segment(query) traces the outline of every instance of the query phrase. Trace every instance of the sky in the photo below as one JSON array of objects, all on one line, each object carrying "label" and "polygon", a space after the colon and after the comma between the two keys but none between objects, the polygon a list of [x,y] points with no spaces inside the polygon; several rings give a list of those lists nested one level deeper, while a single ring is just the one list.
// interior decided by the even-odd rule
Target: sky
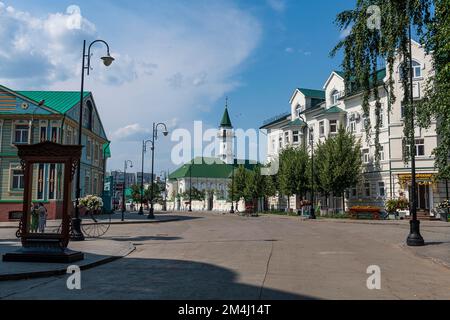
[{"label": "sky", "polygon": [[[342,56],[330,58],[329,52],[344,35],[334,23],[335,16],[343,10],[353,8],[354,0],[333,1],[275,0],[137,0],[131,1],[107,0],[71,1],[61,0],[0,0],[0,83],[15,90],[80,90],[82,42],[100,39],[107,41],[116,60],[109,68],[103,66],[99,58],[105,54],[105,48],[97,43],[92,50],[92,69],[85,82],[85,90],[92,92],[104,126],[111,143],[112,158],[108,162],[108,170],[123,169],[124,160],[131,160],[135,166],[130,171],[141,171],[142,140],[151,138],[152,122],[165,122],[170,133],[166,138],[160,134],[155,142],[155,171],[158,175],[162,170],[172,170],[178,166],[172,160],[172,150],[177,143],[172,134],[181,128],[193,133],[193,121],[202,121],[203,129],[216,128],[222,116],[227,96],[230,116],[235,128],[258,129],[267,118],[289,111],[289,98],[296,87],[321,89],[331,71],[340,68]],[[150,170],[150,154],[146,153],[145,172]],[[263,159],[266,143],[263,138],[259,144]]]}]

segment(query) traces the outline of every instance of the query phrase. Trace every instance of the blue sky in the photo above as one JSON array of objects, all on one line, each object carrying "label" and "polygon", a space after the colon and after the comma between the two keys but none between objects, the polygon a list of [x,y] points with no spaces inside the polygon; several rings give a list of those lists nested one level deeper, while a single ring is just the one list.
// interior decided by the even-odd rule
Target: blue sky
[{"label": "blue sky", "polygon": [[[82,40],[100,38],[107,40],[116,59],[115,63],[107,70],[95,59],[94,69],[86,82],[86,90],[92,90],[106,130],[112,142],[113,157],[109,164],[109,169],[122,168],[124,159],[130,159],[140,168],[140,140],[148,138],[152,121],[165,121],[170,129],[191,128],[194,120],[202,120],[205,128],[217,126],[223,111],[225,96],[229,97],[230,114],[235,128],[258,128],[265,119],[289,110],[288,101],[295,87],[321,88],[332,70],[339,68],[341,57],[330,59],[329,52],[340,38],[340,32],[333,22],[337,13],[353,6],[355,0],[335,1],[270,0],[176,1],[128,1],[94,0],[86,1],[18,0],[14,1],[0,0],[0,40],[14,48],[12,52],[0,48],[0,82],[14,89],[35,89],[78,90]],[[160,138],[157,143],[158,159],[156,163],[157,170],[174,169],[174,164],[170,162],[171,141]],[[76,28],[67,28],[67,21],[80,18],[81,24]],[[94,59],[104,53],[100,46],[94,50]]]}]

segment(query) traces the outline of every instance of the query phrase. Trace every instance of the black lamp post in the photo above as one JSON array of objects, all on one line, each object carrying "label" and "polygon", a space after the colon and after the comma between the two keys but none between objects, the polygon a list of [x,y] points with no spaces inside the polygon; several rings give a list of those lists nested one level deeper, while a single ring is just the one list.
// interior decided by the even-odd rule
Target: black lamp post
[{"label": "black lamp post", "polygon": [[142,150],[142,163],[141,182],[141,199],[140,204],[139,215],[143,215],[144,214],[143,209],[143,205],[144,187],[144,155],[146,151],[146,147],[147,143],[151,143],[152,145],[152,150],[153,148],[153,141],[151,140],[145,140],[147,141],[143,141]]},{"label": "black lamp post", "polygon": [[[310,219],[316,219],[316,217],[314,207],[315,196],[314,183],[314,140],[313,131],[312,131],[310,126],[307,124],[306,119],[299,115],[300,120],[301,120],[305,123],[305,127],[308,129],[309,133],[309,142],[311,150],[311,190],[310,199],[311,203],[310,212]],[[306,145],[306,140],[305,143]]]},{"label": "black lamp post", "polygon": [[163,211],[167,211],[167,175],[166,171],[161,171],[161,176],[164,176],[164,196]]},{"label": "black lamp post", "polygon": [[[101,58],[105,66],[110,66],[114,59],[110,54],[109,45],[103,40],[96,40],[90,43],[88,48],[88,52],[86,55],[86,42],[84,39],[83,46],[82,64],[81,81],[80,100],[79,113],[78,144],[82,145],[83,114],[84,98],[84,82],[85,70],[88,76],[91,68],[90,62],[91,54],[91,49],[92,45],[98,42],[105,43],[107,50],[107,55]],[[76,241],[80,241],[84,240],[84,236],[81,230],[81,220],[79,214],[79,201],[81,194],[80,178],[81,172],[81,157],[77,168],[76,191],[75,216],[72,220],[72,229],[71,240]]]},{"label": "black lamp post", "polygon": [[123,170],[124,176],[123,188],[122,205],[122,211],[121,221],[124,221],[124,214],[126,210],[126,178],[127,180],[126,172],[128,163],[130,164],[130,168],[134,167],[133,166],[133,164],[131,160],[125,160],[124,163],[124,172]]},{"label": "black lamp post", "polygon": [[189,212],[192,212],[192,170],[193,162],[189,167],[189,178],[190,176],[189,185]]},{"label": "black lamp post", "polygon": [[156,123],[158,124],[153,123],[152,137],[152,141],[153,141],[151,149],[152,153],[152,161],[151,174],[150,205],[149,214],[147,218],[150,219],[154,219],[153,197],[154,189],[154,155],[155,143],[154,143],[157,139],[157,132],[158,126],[163,126],[164,128],[163,133],[164,137],[168,135],[168,132],[166,124],[162,123]]},{"label": "black lamp post", "polygon": [[234,163],[235,165],[234,153],[233,155],[232,173],[231,196],[231,208],[230,213],[235,213],[234,206],[234,172],[235,168]]},{"label": "black lamp post", "polygon": [[413,87],[413,79],[412,56],[412,46],[411,27],[411,23],[409,26],[409,66],[410,94],[410,103],[411,113],[410,111],[411,119],[411,135],[410,140],[411,174],[411,203],[410,212],[412,216],[412,220],[410,222],[410,232],[407,238],[407,246],[422,246],[425,244],[423,238],[420,233],[420,222],[417,218],[417,204],[416,181],[415,146],[415,131],[414,122],[415,112],[414,108]]}]

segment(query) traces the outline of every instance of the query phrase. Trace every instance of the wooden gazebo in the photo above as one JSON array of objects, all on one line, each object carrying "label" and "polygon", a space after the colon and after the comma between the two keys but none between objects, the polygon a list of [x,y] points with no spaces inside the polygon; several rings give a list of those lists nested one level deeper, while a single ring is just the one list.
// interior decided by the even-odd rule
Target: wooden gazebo
[{"label": "wooden gazebo", "polygon": [[[71,212],[73,211],[73,206],[71,197],[72,193],[71,189],[73,177],[80,160],[82,146],[78,145],[63,145],[47,141],[41,143],[30,145],[16,145],[24,176],[23,207],[23,212],[18,231],[22,244],[22,248],[15,252],[8,253],[3,256],[3,261],[57,262],[60,263],[68,263],[80,260],[84,258],[82,252],[77,252],[67,249],[70,237]],[[35,164],[64,164],[62,191],[62,203],[59,207],[61,219],[61,225],[55,232],[49,233],[40,233],[32,232],[30,227],[32,199],[33,195],[33,169]]]}]

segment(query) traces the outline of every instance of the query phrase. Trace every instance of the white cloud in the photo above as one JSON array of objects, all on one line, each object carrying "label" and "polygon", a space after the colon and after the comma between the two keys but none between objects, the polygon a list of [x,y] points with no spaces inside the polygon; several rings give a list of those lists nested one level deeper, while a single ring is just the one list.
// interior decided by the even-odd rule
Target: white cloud
[{"label": "white cloud", "polygon": [[[64,12],[53,12],[42,18],[0,5],[0,40],[3,44],[0,50],[0,83],[18,89],[79,90],[82,40],[94,40],[100,36],[108,42],[111,48],[111,53],[116,59],[110,67],[104,67],[99,58],[106,52],[102,44],[96,44],[92,50],[92,70],[90,76],[86,77],[85,89],[93,92],[104,125],[110,139],[113,157],[110,162],[111,167],[118,167],[125,157],[136,156],[135,161],[139,162],[139,141],[144,135],[147,139],[152,122],[166,121],[170,127],[180,126],[189,127],[193,120],[203,119],[206,112],[210,112],[213,103],[241,84],[236,78],[246,61],[258,46],[261,36],[261,26],[253,16],[227,1],[210,3],[196,2],[173,1],[156,5],[145,2],[146,9],[132,11],[118,5],[105,5],[103,16],[120,17],[122,21],[133,21],[116,27],[104,21],[88,21],[83,15],[83,7],[70,7]],[[159,152],[161,157],[170,155],[170,145],[167,141]],[[216,115],[220,118],[222,109]],[[171,159],[164,159],[167,165]],[[75,27],[80,20],[80,28]]]},{"label": "white cloud", "polygon": [[288,53],[292,53],[296,50],[292,49],[294,48],[289,47],[285,48],[285,52]]},{"label": "white cloud", "polygon": [[286,7],[286,5],[285,0],[267,0],[267,4],[274,10],[280,13],[285,11]]}]

